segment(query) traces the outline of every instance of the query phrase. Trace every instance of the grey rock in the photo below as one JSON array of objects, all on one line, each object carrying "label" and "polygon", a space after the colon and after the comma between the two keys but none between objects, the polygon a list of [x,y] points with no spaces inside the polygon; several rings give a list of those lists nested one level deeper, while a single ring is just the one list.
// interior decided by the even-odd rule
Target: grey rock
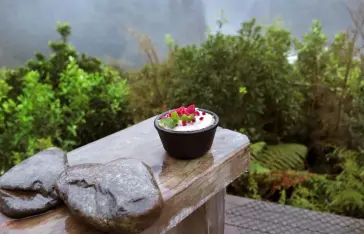
[{"label": "grey rock", "polygon": [[56,192],[54,187],[58,177],[68,166],[66,154],[65,152],[58,148],[52,147],[36,154],[17,165],[12,168],[1,177],[0,178],[0,202],[1,200],[0,211],[4,214],[13,218],[21,218],[41,213],[50,209],[57,205],[60,201],[59,197]]},{"label": "grey rock", "polygon": [[140,161],[133,159],[124,158],[112,161],[106,164],[83,164],[70,167],[63,172],[57,181],[56,188],[61,198],[67,206],[73,216],[102,231],[127,234],[132,233],[139,233],[151,226],[160,216],[163,205],[163,201],[162,196],[151,170],[147,165]]},{"label": "grey rock", "polygon": [[38,214],[45,212],[56,206],[56,205],[60,203],[60,200],[51,197],[47,197],[35,192],[16,192],[4,190],[0,190],[0,209],[3,214],[10,217],[15,218],[21,218]]}]

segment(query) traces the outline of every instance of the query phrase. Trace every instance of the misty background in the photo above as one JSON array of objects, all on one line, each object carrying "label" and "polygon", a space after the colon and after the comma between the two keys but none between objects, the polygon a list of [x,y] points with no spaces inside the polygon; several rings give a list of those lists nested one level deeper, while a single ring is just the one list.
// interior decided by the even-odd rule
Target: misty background
[{"label": "misty background", "polygon": [[271,23],[276,19],[284,20],[284,26],[292,32],[293,36],[300,37],[307,32],[314,19],[319,19],[324,27],[324,32],[332,38],[338,32],[345,30],[352,24],[350,16],[346,7],[351,0],[208,0],[110,0],[0,0],[0,66],[14,67],[21,65],[33,56],[35,51],[48,53],[48,40],[57,40],[56,21],[67,22],[71,25],[73,33],[69,41],[80,51],[103,59],[112,58],[129,62],[131,66],[139,65],[143,62],[137,40],[130,34],[130,30],[142,34],[148,35],[162,57],[166,54],[165,35],[169,33],[176,42],[182,45],[193,44],[198,44],[206,38],[206,31],[216,31],[216,22],[221,16],[220,10],[224,10],[224,16],[228,21],[223,28],[223,33],[234,33],[239,29],[241,22],[249,20],[253,17],[257,18],[258,22],[267,24]]}]

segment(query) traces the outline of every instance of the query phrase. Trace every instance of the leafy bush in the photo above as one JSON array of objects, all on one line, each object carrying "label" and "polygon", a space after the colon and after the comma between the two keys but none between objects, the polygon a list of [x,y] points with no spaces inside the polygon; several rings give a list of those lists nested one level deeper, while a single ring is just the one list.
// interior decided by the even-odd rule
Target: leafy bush
[{"label": "leafy bush", "polygon": [[344,150],[337,150],[332,153],[343,160],[341,164],[343,172],[333,178],[329,178],[325,175],[316,175],[306,180],[295,189],[291,198],[286,202],[289,204],[298,207],[306,208],[323,211],[334,212],[339,214],[352,216],[360,218],[364,218],[364,189],[363,185],[364,175],[364,168],[359,166],[364,154],[352,151]]},{"label": "leafy bush", "polygon": [[[292,38],[288,31],[275,25],[264,27],[256,25],[254,20],[243,23],[237,35],[226,35],[219,32],[212,34],[198,47],[194,45],[181,47],[171,44],[169,58],[164,62],[159,62],[152,49],[146,50],[150,63],[129,77],[131,88],[131,101],[134,111],[134,118],[138,121],[154,115],[164,110],[187,104],[194,103],[198,106],[216,111],[220,115],[222,126],[249,134],[252,141],[262,140],[272,144],[286,141],[304,144],[310,147],[322,142],[334,144],[343,147],[355,148],[362,146],[363,118],[364,83],[362,72],[364,67],[360,57],[360,48],[356,47],[357,36],[346,33],[339,33],[330,45],[318,21],[314,22],[309,32],[300,40]],[[298,59],[293,65],[288,62],[287,57],[293,48],[296,50]]]},{"label": "leafy bush", "polygon": [[339,162],[337,166],[341,167],[341,173],[334,175],[327,175],[313,174],[306,171],[292,171],[293,159],[300,163],[293,167],[300,168],[302,164],[302,154],[308,150],[305,146],[286,144],[272,146],[268,146],[263,142],[252,144],[252,163],[250,164],[249,173],[244,175],[237,180],[230,186],[229,191],[234,194],[242,195],[256,199],[266,199],[297,207],[319,211],[325,211],[359,218],[363,218],[364,208],[364,189],[363,185],[364,173],[364,152],[337,148],[326,155],[327,159],[334,158]]},{"label": "leafy bush", "polygon": [[300,183],[310,177],[311,173],[304,171],[305,167],[305,160],[307,152],[307,147],[299,144],[290,144],[268,145],[264,142],[258,142],[251,145],[251,152],[252,156],[248,174],[244,175],[233,183],[229,190],[231,192],[235,194],[242,195],[253,198],[267,199],[274,200],[277,194],[285,195],[283,200],[286,200],[286,189],[289,189],[293,186]]},{"label": "leafy bush", "polygon": [[127,108],[129,91],[126,79],[122,78],[119,73],[105,66],[96,58],[88,57],[84,54],[79,56],[67,41],[71,31],[69,25],[59,23],[58,30],[61,36],[61,40],[49,44],[53,52],[48,59],[41,54],[36,54],[37,59],[29,61],[26,66],[13,70],[1,69],[0,76],[0,147],[1,171],[3,172],[13,165],[20,162],[36,152],[52,145],[60,146],[67,151],[110,134],[127,126],[131,120]]},{"label": "leafy bush", "polygon": [[[148,108],[144,112],[142,106],[149,106],[162,108],[164,104],[168,108],[194,103],[198,106],[216,111],[219,115],[223,126],[233,129],[253,132],[256,137],[249,135],[255,139],[261,138],[273,141],[277,141],[290,134],[292,130],[300,121],[300,107],[302,100],[302,94],[291,88],[293,69],[286,59],[287,54],[291,46],[291,40],[290,33],[283,29],[273,26],[266,28],[264,32],[262,27],[255,25],[255,19],[250,22],[244,23],[238,35],[225,35],[219,32],[214,35],[209,35],[208,39],[202,43],[200,47],[193,45],[180,48],[175,45],[171,46],[171,53],[168,61],[159,65],[154,63],[143,68],[137,78],[131,80],[132,95],[138,98],[132,100],[133,106],[140,106],[136,112],[144,117],[158,113],[161,109],[150,112]],[[139,80],[146,82],[141,90]]]},{"label": "leafy bush", "polygon": [[322,26],[316,20],[311,28],[311,32],[305,35],[302,41],[295,40],[295,47],[298,53],[298,59],[295,64],[295,75],[301,84],[305,99],[305,104],[302,113],[305,119],[306,124],[301,127],[307,131],[302,135],[305,135],[308,144],[316,144],[319,142],[324,142],[333,144],[344,147],[356,148],[362,146],[362,129],[363,111],[362,100],[364,93],[364,82],[362,73],[363,65],[360,55],[361,49],[356,45],[358,32],[354,30],[354,34],[344,33],[337,34],[334,40],[330,45],[327,40],[327,36],[322,33]]}]

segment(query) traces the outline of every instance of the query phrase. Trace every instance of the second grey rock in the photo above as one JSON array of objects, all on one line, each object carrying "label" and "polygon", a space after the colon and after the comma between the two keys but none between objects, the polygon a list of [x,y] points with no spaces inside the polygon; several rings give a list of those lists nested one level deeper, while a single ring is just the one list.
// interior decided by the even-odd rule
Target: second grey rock
[{"label": "second grey rock", "polygon": [[129,159],[125,158],[112,161],[106,164],[83,164],[70,167],[62,173],[57,183],[56,188],[60,196],[70,211],[73,216],[98,229],[107,232],[128,234],[131,233],[139,233],[151,226],[160,216],[163,204],[162,196],[151,170],[147,165],[142,162],[135,159]]}]

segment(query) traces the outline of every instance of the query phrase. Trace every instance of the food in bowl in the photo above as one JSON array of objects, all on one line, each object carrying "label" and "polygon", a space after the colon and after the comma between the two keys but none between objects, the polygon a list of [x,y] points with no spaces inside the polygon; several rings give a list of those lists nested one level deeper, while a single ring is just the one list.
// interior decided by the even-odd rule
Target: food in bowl
[{"label": "food in bowl", "polygon": [[214,124],[215,120],[213,115],[197,108],[196,109],[194,103],[186,108],[182,106],[182,107],[173,110],[165,115],[162,115],[158,121],[160,127],[171,130],[176,131],[183,131],[181,132],[190,131],[194,131],[203,129],[208,127]]},{"label": "food in bowl", "polygon": [[168,111],[156,117],[154,124],[157,130],[163,145],[164,149],[168,152],[171,157],[182,159],[191,159],[201,157],[208,152],[212,145],[216,130],[219,123],[219,119],[217,115],[211,111],[199,108],[196,108],[194,104],[187,107],[182,106],[178,108]]}]

